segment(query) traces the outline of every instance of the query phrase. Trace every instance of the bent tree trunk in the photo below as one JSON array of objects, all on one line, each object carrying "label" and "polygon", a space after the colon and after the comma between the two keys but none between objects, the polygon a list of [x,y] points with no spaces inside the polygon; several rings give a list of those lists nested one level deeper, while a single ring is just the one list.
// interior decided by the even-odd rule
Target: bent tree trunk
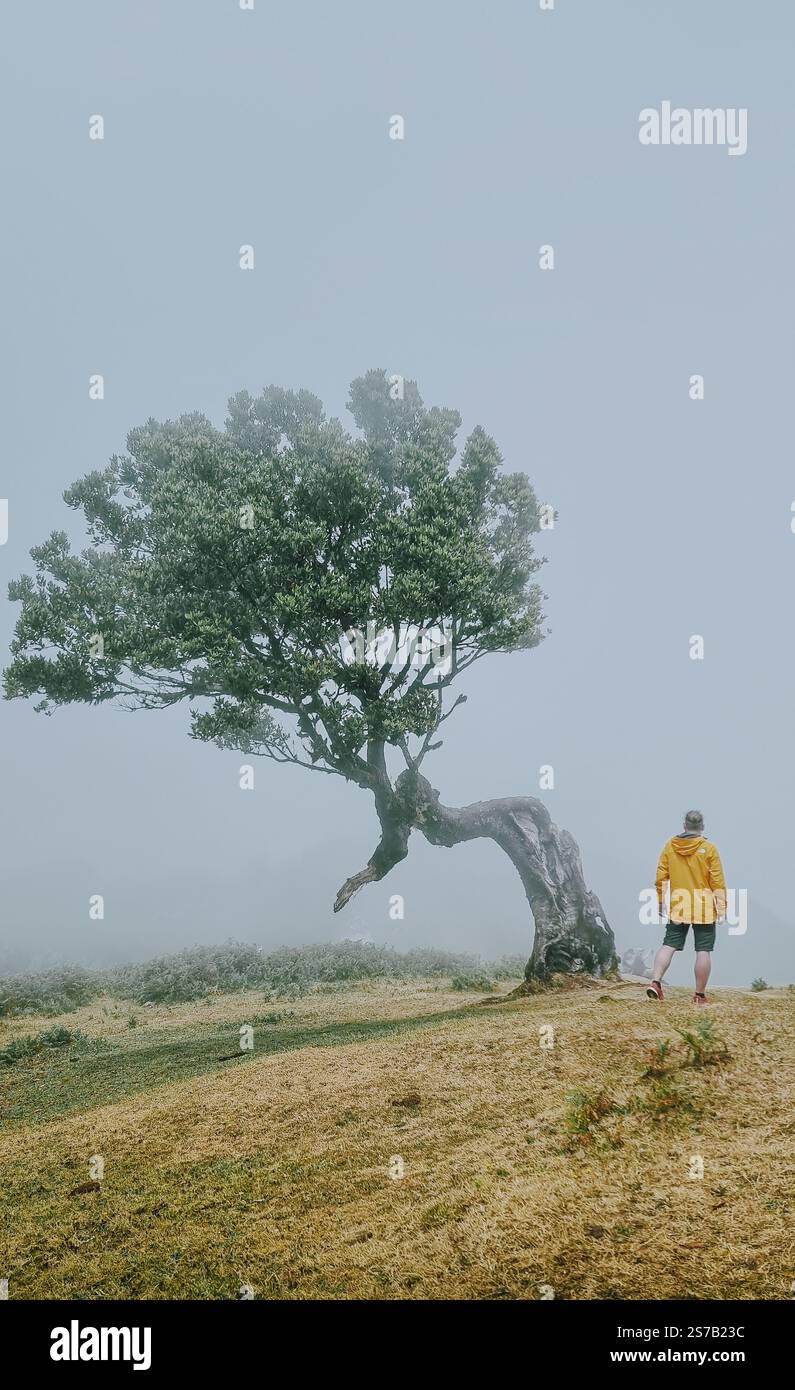
[{"label": "bent tree trunk", "polygon": [[380,880],[394,865],[406,857],[411,829],[418,829],[431,844],[449,847],[478,838],[490,838],[505,851],[519,874],[535,924],[534,942],[524,975],[527,981],[547,982],[554,973],[604,975],[614,972],[618,965],[613,934],[600,903],[584,882],[578,844],[568,832],[557,828],[542,801],[531,797],[502,798],[457,808],[443,806],[438,793],[417,771],[406,771],[397,780],[394,789],[381,785],[374,790],[383,837],[365,869],[349,878],[338,893],[333,910],[339,911],[364,884]]}]

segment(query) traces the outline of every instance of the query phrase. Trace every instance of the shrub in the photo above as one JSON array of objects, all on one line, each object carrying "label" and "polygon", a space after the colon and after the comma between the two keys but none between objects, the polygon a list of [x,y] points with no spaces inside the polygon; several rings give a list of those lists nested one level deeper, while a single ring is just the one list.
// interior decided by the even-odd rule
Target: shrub
[{"label": "shrub", "polygon": [[54,1026],[38,1035],[41,1042],[44,1046],[55,1048],[62,1048],[67,1046],[72,1042],[79,1042],[84,1041],[84,1035],[78,1031],[72,1032],[64,1027],[59,1025]]},{"label": "shrub", "polygon": [[649,1064],[642,1076],[647,1077],[662,1077],[669,1072],[674,1062],[672,1045],[669,1040],[660,1040],[649,1053]]},{"label": "shrub", "polygon": [[101,974],[76,967],[65,966],[61,968],[39,973],[19,974],[0,978],[0,1017],[18,1016],[27,1013],[51,1015],[73,1012],[82,1005],[91,1001],[99,995],[103,986]]},{"label": "shrub", "polygon": [[211,995],[261,987],[271,999],[295,1000],[304,996],[313,985],[331,985],[366,979],[387,978],[406,979],[449,975],[456,970],[477,968],[475,957],[422,948],[400,953],[389,947],[365,942],[347,941],[281,948],[266,954],[253,945],[230,941],[221,946],[198,947],[139,965],[131,965],[108,972],[107,987],[121,996],[142,1002],[173,1003],[200,999]]},{"label": "shrub", "polygon": [[58,1050],[71,1046],[86,1047],[100,1045],[87,1038],[79,1030],[71,1031],[61,1026],[55,1026],[34,1036],[28,1036],[14,1040],[0,1053],[0,1065],[12,1065],[19,1061],[44,1052],[48,1048]]},{"label": "shrub", "polygon": [[681,1099],[680,1094],[669,1077],[665,1076],[658,1076],[644,1100],[642,1108],[656,1119],[663,1118],[676,1109]]},{"label": "shrub", "polygon": [[636,1101],[633,1107],[647,1114],[654,1120],[666,1119],[676,1114],[694,1114],[695,1107],[691,1099],[683,1093],[673,1078],[666,1073],[652,1077],[652,1083],[643,1098]]},{"label": "shrub", "polygon": [[140,1003],[176,1003],[192,1001],[223,992],[235,992],[257,986],[263,979],[263,956],[256,946],[231,941],[217,947],[197,947],[139,964],[118,967],[107,974],[107,986],[113,993]]},{"label": "shrub", "polygon": [[36,1046],[35,1039],[29,1036],[12,1041],[4,1050],[0,1051],[0,1065],[10,1066],[18,1061],[31,1055],[42,1048]]},{"label": "shrub", "polygon": [[0,978],[0,1017],[31,1013],[57,1014],[72,1011],[105,992],[132,1002],[170,1004],[208,999],[217,994],[261,988],[269,999],[293,1001],[302,997],[314,985],[332,986],[361,980],[387,978],[406,981],[418,978],[470,978],[473,983],[456,987],[491,991],[495,978],[522,976],[521,958],[509,958],[488,970],[475,956],[429,948],[417,948],[404,952],[370,942],[346,941],[279,948],[266,954],[253,944],[230,941],[218,946],[199,946],[155,959],[94,972],[72,967],[40,973]]},{"label": "shrub", "polygon": [[509,955],[502,958],[491,967],[491,972],[495,980],[518,979],[523,979],[526,965],[526,957],[517,955]]},{"label": "shrub", "polygon": [[687,1053],[686,1065],[701,1067],[708,1065],[717,1065],[730,1060],[730,1054],[726,1043],[717,1033],[714,1019],[707,1017],[698,1020],[691,1029],[675,1029],[684,1041]]},{"label": "shrub", "polygon": [[761,977],[756,977],[751,984],[751,990],[755,992],[760,992],[768,989],[769,987],[766,981]]},{"label": "shrub", "polygon": [[607,1115],[620,1113],[620,1109],[603,1089],[595,1094],[577,1089],[566,1096],[565,1126],[573,1142],[586,1143],[590,1140],[592,1128]]},{"label": "shrub", "polygon": [[451,989],[462,992],[468,991],[487,992],[493,991],[494,981],[484,973],[466,973],[454,975],[451,981]]}]

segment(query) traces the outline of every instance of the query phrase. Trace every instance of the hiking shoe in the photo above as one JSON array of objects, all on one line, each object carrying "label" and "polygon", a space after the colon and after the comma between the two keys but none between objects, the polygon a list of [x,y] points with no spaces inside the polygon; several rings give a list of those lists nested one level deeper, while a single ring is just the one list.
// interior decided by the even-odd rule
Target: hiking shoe
[{"label": "hiking shoe", "polygon": [[663,1001],[664,997],[661,982],[652,980],[651,983],[646,990],[647,997],[659,1001]]},{"label": "hiking shoe", "polygon": [[693,997],[693,1004],[697,1006],[706,1006],[708,1002],[705,994],[696,992]]}]

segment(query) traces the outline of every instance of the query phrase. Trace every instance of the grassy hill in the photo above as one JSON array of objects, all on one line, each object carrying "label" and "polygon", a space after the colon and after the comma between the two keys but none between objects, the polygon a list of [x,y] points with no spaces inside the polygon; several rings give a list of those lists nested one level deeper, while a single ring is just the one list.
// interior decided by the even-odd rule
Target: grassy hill
[{"label": "grassy hill", "polygon": [[[186,1002],[154,1003],[101,993],[60,1016],[25,1014],[0,1019],[0,1162],[3,1171],[0,1276],[9,1278],[9,1298],[237,1298],[247,1284],[258,1298],[541,1298],[550,1287],[558,1299],[690,1298],[790,1299],[795,1275],[795,992],[718,991],[709,1012],[696,1016],[687,991],[673,990],[663,1006],[647,1003],[640,983],[593,986],[498,1002],[515,981],[503,980],[486,996],[451,988],[451,977],[403,978],[394,976],[320,983],[283,1000],[258,986]],[[104,1161],[103,1180],[88,1191],[92,1155]],[[253,1027],[254,1051],[240,1051],[239,1029]]]}]

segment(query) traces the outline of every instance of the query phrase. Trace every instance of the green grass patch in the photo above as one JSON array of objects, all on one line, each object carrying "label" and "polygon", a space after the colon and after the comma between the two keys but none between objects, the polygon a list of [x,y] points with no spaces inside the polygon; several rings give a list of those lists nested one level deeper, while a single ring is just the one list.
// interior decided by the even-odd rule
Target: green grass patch
[{"label": "green grass patch", "polygon": [[37,1057],[47,1049],[59,1051],[70,1049],[80,1052],[107,1046],[100,1041],[87,1038],[78,1030],[71,1031],[61,1026],[54,1026],[34,1036],[27,1036],[15,1039],[4,1049],[0,1052],[0,1066],[12,1066],[22,1061]]},{"label": "green grass patch", "polygon": [[196,1025],[182,1031],[168,1030],[127,1033],[115,1044],[94,1045],[90,1049],[44,1048],[26,1053],[0,1077],[0,1128],[11,1129],[44,1123],[58,1117],[114,1103],[157,1087],[231,1067],[241,1067],[264,1055],[307,1047],[331,1047],[397,1036],[478,1015],[467,1008],[401,1019],[343,1022],[311,1027],[304,1025],[269,1025],[266,1033],[255,1026],[253,1051],[241,1051],[238,1026],[227,1024]]}]

